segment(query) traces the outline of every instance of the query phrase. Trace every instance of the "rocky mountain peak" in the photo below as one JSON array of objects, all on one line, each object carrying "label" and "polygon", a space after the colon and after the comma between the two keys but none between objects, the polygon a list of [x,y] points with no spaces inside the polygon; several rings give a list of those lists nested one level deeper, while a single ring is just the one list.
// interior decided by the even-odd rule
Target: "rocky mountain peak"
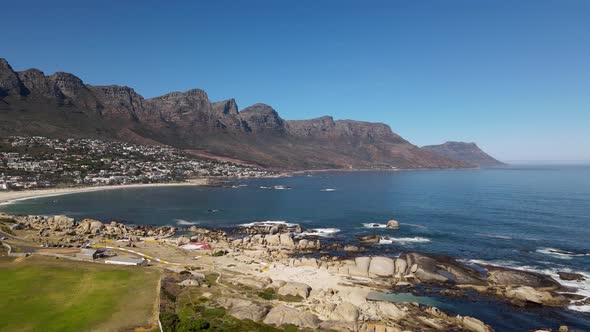
[{"label": "rocky mountain peak", "polygon": [[239,113],[238,108],[238,107],[236,102],[234,98],[226,100],[212,103],[212,107],[214,112],[219,113],[226,115],[233,114],[237,115]]},{"label": "rocky mountain peak", "polygon": [[25,95],[26,91],[22,83],[8,62],[4,59],[0,57],[0,97],[11,95]]},{"label": "rocky mountain peak", "polygon": [[271,106],[262,103],[258,103],[244,109],[239,112],[241,118],[247,125],[248,130],[257,133],[271,133],[269,132],[281,133],[285,133],[285,122]]}]

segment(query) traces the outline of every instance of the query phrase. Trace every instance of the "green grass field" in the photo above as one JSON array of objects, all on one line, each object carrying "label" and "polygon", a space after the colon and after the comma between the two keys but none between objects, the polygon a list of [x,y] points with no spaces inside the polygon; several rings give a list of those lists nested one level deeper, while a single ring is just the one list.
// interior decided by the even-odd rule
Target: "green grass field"
[{"label": "green grass field", "polygon": [[127,331],[142,326],[148,328],[153,321],[159,275],[159,271],[147,268],[110,266],[99,264],[68,261],[61,259],[38,257],[31,257],[24,259],[0,258],[0,319],[1,331]]}]

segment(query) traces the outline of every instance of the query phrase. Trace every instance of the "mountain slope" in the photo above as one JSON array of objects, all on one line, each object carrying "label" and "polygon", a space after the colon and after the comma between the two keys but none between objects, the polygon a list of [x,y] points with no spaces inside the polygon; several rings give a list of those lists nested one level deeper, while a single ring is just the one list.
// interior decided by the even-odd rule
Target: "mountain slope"
[{"label": "mountain slope", "polygon": [[474,143],[456,142],[450,141],[443,144],[426,146],[422,147],[423,150],[434,153],[444,157],[465,162],[483,167],[488,167],[504,165],[504,164],[486,153],[482,150]]},{"label": "mountain slope", "polygon": [[173,92],[158,97],[146,99],[129,87],[113,85],[105,86],[88,85],[74,75],[60,72],[48,76],[36,69],[15,72],[5,59],[0,59],[0,135],[41,135],[53,137],[93,137],[128,141],[143,144],[164,144],[193,151],[197,154],[210,154],[247,161],[270,167],[298,169],[353,168],[430,168],[469,167],[467,163],[450,159],[416,147],[396,134],[386,124],[346,120],[335,120],[328,116],[307,120],[290,121],[282,119],[275,109],[265,104],[255,104],[240,111],[234,99],[211,103],[204,90],[195,89],[184,92]]}]

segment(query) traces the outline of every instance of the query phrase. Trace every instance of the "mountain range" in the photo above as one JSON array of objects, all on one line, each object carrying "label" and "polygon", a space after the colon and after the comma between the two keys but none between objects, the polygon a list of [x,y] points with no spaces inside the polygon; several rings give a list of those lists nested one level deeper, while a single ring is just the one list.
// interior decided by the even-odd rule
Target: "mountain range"
[{"label": "mountain range", "polygon": [[287,169],[419,168],[460,168],[478,166],[473,160],[427,147],[421,149],[395,134],[387,124],[348,120],[334,120],[330,115],[308,120],[284,120],[271,106],[260,103],[239,110],[234,99],[211,102],[204,90],[196,89],[180,92],[173,92],[157,97],[146,99],[129,87],[116,85],[96,86],[86,84],[73,74],[62,72],[46,75],[38,69],[14,71],[6,60],[0,58],[0,136],[19,135],[38,135],[57,138],[84,137],[119,140],[148,145],[161,144],[172,146],[198,156],[213,158],[223,158],[256,164],[265,167]]}]

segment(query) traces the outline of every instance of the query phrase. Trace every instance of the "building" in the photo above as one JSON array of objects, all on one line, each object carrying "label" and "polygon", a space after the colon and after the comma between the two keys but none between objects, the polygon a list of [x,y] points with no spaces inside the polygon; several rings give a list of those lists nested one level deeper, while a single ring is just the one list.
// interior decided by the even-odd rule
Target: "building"
[{"label": "building", "polygon": [[82,248],[77,256],[81,258],[92,260],[100,258],[105,256],[105,253],[103,249],[83,248]]},{"label": "building", "polygon": [[146,266],[148,261],[142,258],[136,258],[116,257],[112,257],[105,260],[106,265],[107,264],[123,265],[134,266]]}]

